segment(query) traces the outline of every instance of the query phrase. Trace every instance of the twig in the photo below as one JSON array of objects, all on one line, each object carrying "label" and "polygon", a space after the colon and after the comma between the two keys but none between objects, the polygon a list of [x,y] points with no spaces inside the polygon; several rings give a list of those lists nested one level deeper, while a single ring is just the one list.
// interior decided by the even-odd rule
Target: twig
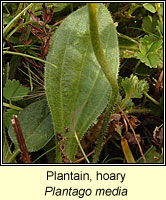
[{"label": "twig", "polygon": [[24,138],[22,131],[17,115],[13,115],[13,119],[10,121],[12,121],[12,125],[14,129],[14,131],[16,135],[17,140],[22,154],[22,161],[25,163],[32,163],[32,162],[28,153],[28,152]]},{"label": "twig", "polygon": [[127,116],[124,112],[120,107],[118,104],[117,106],[119,110],[124,116],[130,127],[134,135],[134,136],[139,148],[139,150],[144,161],[144,163],[146,163],[146,159],[144,155],[140,144],[138,140],[135,132]]}]

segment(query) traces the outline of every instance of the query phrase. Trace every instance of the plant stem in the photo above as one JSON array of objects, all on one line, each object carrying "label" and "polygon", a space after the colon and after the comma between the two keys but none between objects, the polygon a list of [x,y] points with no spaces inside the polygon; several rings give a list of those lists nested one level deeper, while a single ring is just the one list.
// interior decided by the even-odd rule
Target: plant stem
[{"label": "plant stem", "polygon": [[58,145],[59,147],[58,143],[57,145],[55,145],[55,146],[50,149],[42,154],[33,161],[32,163],[35,163],[45,155],[47,154],[56,148],[57,148],[57,146]]},{"label": "plant stem", "polygon": [[57,66],[49,62],[44,60],[37,57],[32,56],[30,55],[17,52],[5,51],[3,51],[4,55],[6,53],[7,54],[18,55],[24,57],[26,57],[37,60],[46,64],[48,64],[54,67],[55,67]]},{"label": "plant stem", "polygon": [[96,58],[100,65],[103,71],[111,86],[112,90],[110,101],[107,106],[104,118],[103,124],[101,130],[101,132],[98,139],[98,143],[96,147],[96,151],[93,159],[93,163],[96,163],[98,160],[102,147],[103,143],[104,135],[106,131],[110,116],[113,112],[116,104],[119,92],[117,80],[115,75],[112,70],[112,66],[108,62],[105,57],[100,38],[98,29],[97,10],[97,4],[95,3],[88,3],[89,17],[90,28],[90,32],[91,40],[93,48]]},{"label": "plant stem", "polygon": [[28,68],[29,79],[31,91],[33,90],[33,82],[31,72],[31,71],[28,61],[27,63],[27,70]]},{"label": "plant stem", "polygon": [[112,68],[106,59],[104,53],[101,42],[98,29],[97,12],[97,4],[95,3],[89,3],[88,6],[89,10],[90,28],[90,32],[93,49],[96,57],[106,77],[110,83],[110,84],[112,88],[112,96],[116,96],[114,98],[116,99],[118,95],[118,85],[117,80],[114,73],[113,74]]},{"label": "plant stem", "polygon": [[24,109],[19,107],[18,107],[14,105],[5,103],[3,101],[3,106],[11,108],[16,110],[21,111]]},{"label": "plant stem", "polygon": [[12,163],[13,161],[20,152],[20,149],[16,149],[18,150],[15,150],[11,156],[8,161],[8,163]]},{"label": "plant stem", "polygon": [[141,61],[139,60],[133,70],[133,74],[134,72],[135,74],[138,67],[141,63]]},{"label": "plant stem", "polygon": [[146,92],[145,91],[143,92],[146,97],[150,99],[153,103],[159,106],[161,106],[159,102],[157,101]]}]

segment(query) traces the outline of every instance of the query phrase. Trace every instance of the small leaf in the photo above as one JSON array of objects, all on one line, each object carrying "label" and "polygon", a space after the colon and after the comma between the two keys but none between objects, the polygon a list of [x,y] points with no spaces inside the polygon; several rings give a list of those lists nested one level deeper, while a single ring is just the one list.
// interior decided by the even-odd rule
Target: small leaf
[{"label": "small leaf", "polygon": [[144,3],[143,5],[145,9],[151,12],[151,13],[155,13],[156,11],[155,4],[153,3]]},{"label": "small leaf", "polygon": [[162,63],[161,62],[160,56],[156,53],[161,47],[162,49],[162,40],[155,40],[157,39],[153,36],[149,36],[145,35],[144,37],[140,39],[140,52],[137,53],[137,58],[141,60],[141,62],[145,63],[145,64],[151,68],[156,68],[158,64]]},{"label": "small leaf", "polygon": [[148,15],[149,16],[146,16],[143,20],[142,28],[146,31],[147,31],[151,32],[152,30],[152,16]]},{"label": "small leaf", "polygon": [[22,86],[18,80],[13,79],[12,81],[10,80],[8,80],[3,89],[3,96],[7,99],[13,101],[17,101],[23,99],[24,96],[27,95],[28,91],[29,93],[29,89],[27,86],[26,88]]},{"label": "small leaf", "polygon": [[4,113],[3,118],[3,122],[6,128],[8,128],[11,122],[11,120],[13,117],[13,115],[18,115],[18,113],[19,111],[12,109],[8,109],[7,112]]},{"label": "small leaf", "polygon": [[157,24],[157,17],[155,16],[151,17],[153,16],[147,15],[149,16],[145,16],[143,20],[142,27],[145,31],[153,33],[154,32],[155,32]]},{"label": "small leaf", "polygon": [[139,48],[141,53],[144,55],[146,55],[149,50],[151,47],[153,43],[155,38],[152,36],[145,35],[144,37],[140,39],[140,48]]},{"label": "small leaf", "polygon": [[127,109],[125,110],[130,110],[131,109],[135,106],[133,102],[132,103],[132,99],[128,98],[130,99],[126,99],[128,100],[124,102],[126,103],[123,104],[123,108]]},{"label": "small leaf", "polygon": [[142,98],[143,91],[148,91],[148,83],[144,80],[139,80],[137,76],[134,76],[132,73],[129,79],[127,76],[126,78],[122,80],[122,84],[121,82],[123,88],[124,88],[126,95],[129,98]]},{"label": "small leaf", "polygon": [[148,57],[148,62],[146,64],[151,67],[154,68],[156,68],[158,64],[162,63],[161,62],[161,60],[159,56],[160,55],[155,54],[152,52],[148,54],[147,59]]},{"label": "small leaf", "polygon": [[154,42],[153,42],[150,49],[149,48],[149,52],[155,52],[159,49],[163,47],[162,46],[163,41],[162,40],[158,40]]},{"label": "small leaf", "polygon": [[[48,106],[46,100],[47,99],[43,99],[31,104],[18,114],[18,116],[21,128],[24,136],[25,142],[29,152],[33,152],[39,150],[46,145],[49,141],[54,135],[53,126]],[[15,134],[12,126],[10,123],[9,130],[9,135],[13,142],[17,145],[17,142]]]}]

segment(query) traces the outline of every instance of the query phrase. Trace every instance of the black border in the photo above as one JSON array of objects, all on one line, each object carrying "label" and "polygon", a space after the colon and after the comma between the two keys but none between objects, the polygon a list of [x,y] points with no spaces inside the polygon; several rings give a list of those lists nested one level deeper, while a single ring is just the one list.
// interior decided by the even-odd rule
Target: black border
[{"label": "black border", "polygon": [[[163,163],[157,164],[152,163],[150,164],[73,164],[48,164],[9,164],[3,163],[3,143],[2,139],[3,127],[3,119],[2,112],[3,102],[2,104],[3,97],[2,86],[3,88],[2,75],[2,60],[3,54],[2,45],[3,25],[1,24],[1,146],[0,150],[1,154],[0,161],[0,166],[4,167],[7,166],[32,166],[47,166],[45,167],[52,166],[57,166],[57,167],[61,166],[65,167],[70,166],[90,166],[88,167],[95,166],[124,166],[122,167],[129,166],[166,166],[165,159],[165,144],[166,146],[165,139],[165,1],[155,1],[158,3],[163,3],[163,31],[164,35],[163,40],[163,61],[164,81],[164,117],[163,115],[164,121],[164,147],[163,158]],[[118,2],[121,3],[125,1],[49,1],[49,3],[85,3],[91,2],[102,3],[116,3]],[[16,3],[21,1],[1,1],[1,6],[0,4],[1,10],[1,22],[3,21],[2,3]],[[133,3],[154,3],[154,1],[126,1],[124,2]],[[24,2],[33,3],[44,3],[44,2],[48,3],[48,1],[26,1]]]}]

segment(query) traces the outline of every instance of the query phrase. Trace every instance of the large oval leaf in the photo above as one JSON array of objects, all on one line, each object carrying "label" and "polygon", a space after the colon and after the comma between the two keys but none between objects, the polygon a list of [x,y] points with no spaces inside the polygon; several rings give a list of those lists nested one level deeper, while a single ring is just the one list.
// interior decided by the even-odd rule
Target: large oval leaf
[{"label": "large oval leaf", "polygon": [[[78,108],[86,102],[84,106],[77,114],[75,120],[75,128],[80,140],[89,127],[95,120],[103,110],[108,102],[111,92],[111,87],[97,61],[92,48],[89,30],[88,8],[86,6],[69,15],[60,26],[53,36],[51,42],[51,46],[47,58],[48,61],[56,65],[56,68],[46,63],[45,72],[45,89],[53,120],[55,129],[55,133],[60,132],[62,135],[67,137],[65,148],[66,156],[73,162],[77,147],[77,143],[72,128],[72,119],[75,112]],[[113,66],[113,71],[116,77],[118,73],[119,59],[119,54],[117,36],[115,28],[110,14],[103,4],[99,4],[98,9],[98,13],[99,31],[104,51],[109,63]],[[57,149],[57,162],[61,162],[61,154]],[[69,128],[69,132],[65,133],[65,128]]]},{"label": "large oval leaf", "polygon": [[[54,133],[51,116],[49,110],[46,99],[45,98],[43,99],[35,102],[26,107],[24,110],[19,113],[18,117],[22,130],[27,147],[29,152],[33,152],[38,150],[45,146],[48,142],[54,135]],[[9,128],[9,134],[12,140],[16,145],[17,143],[17,142],[15,134],[12,125],[10,125]]]}]

